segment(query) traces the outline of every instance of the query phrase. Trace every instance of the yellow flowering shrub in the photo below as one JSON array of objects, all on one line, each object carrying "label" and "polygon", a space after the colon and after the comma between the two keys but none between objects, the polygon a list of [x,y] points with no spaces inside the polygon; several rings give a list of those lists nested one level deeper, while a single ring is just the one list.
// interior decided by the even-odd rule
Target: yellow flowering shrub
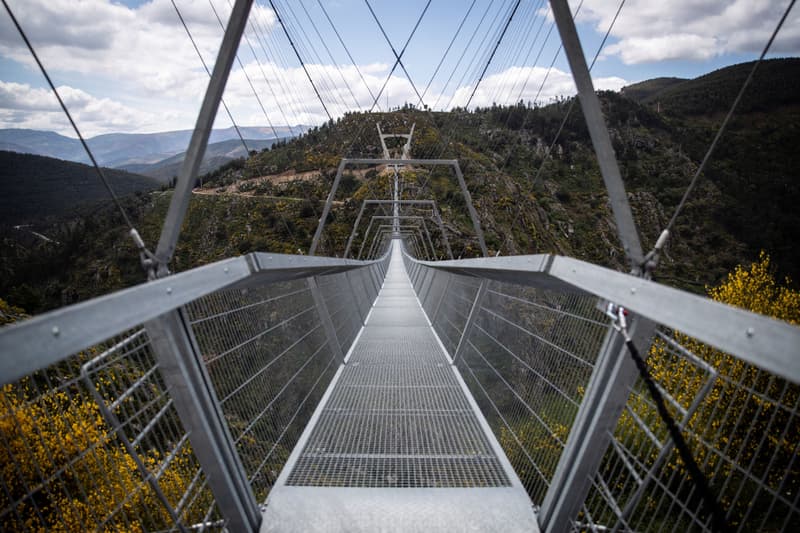
[{"label": "yellow flowering shrub", "polygon": [[[705,394],[695,408],[683,433],[699,465],[709,478],[724,509],[732,511],[730,516],[734,525],[747,513],[748,506],[756,505],[749,496],[770,497],[758,488],[762,484],[777,490],[785,476],[798,480],[800,465],[794,459],[794,448],[800,437],[800,423],[790,412],[800,396],[800,387],[741,360],[674,331],[671,339],[698,357],[699,361],[693,361],[668,341],[657,339],[650,350],[647,362],[654,379],[685,409],[689,409],[706,386]],[[800,324],[800,292],[791,288],[789,279],[782,285],[775,280],[768,255],[762,251],[758,260],[748,267],[738,266],[719,286],[708,289],[709,296],[717,301],[795,324]],[[617,426],[616,437],[632,450],[646,450],[642,458],[645,465],[652,465],[660,451],[634,419],[647,420],[651,428],[660,427],[659,437],[665,442],[668,438],[647,393],[629,398],[630,412],[624,412]],[[684,467],[677,453],[673,451],[662,471],[661,477],[668,480],[676,470],[679,475],[672,478],[679,481],[685,476]],[[668,402],[668,407],[677,421],[681,422],[682,414]],[[704,367],[705,363],[717,371],[716,377]],[[623,490],[626,481],[619,479],[618,489]]]},{"label": "yellow flowering shrub", "polygon": [[[134,459],[105,420],[95,400],[76,377],[81,363],[97,354],[97,350],[88,350],[60,364],[11,384],[0,387],[0,531],[138,531],[168,528],[174,521],[151,486],[145,480]],[[166,455],[179,444],[162,436],[163,442],[137,446],[138,456],[151,474],[161,471],[158,485],[173,508],[177,506],[196,474],[198,466],[188,443],[184,444],[168,464]],[[127,387],[146,371],[130,365],[108,368],[98,379],[105,386]],[[182,517],[186,523],[200,522],[212,501],[206,489]],[[10,322],[24,314],[0,300],[0,316],[11,317]]]},{"label": "yellow flowering shrub", "polygon": [[[107,531],[140,531],[171,524],[172,520],[164,506],[144,479],[133,458],[110,430],[92,398],[60,389],[52,389],[41,395],[31,394],[35,389],[27,379],[16,385],[7,385],[0,389],[0,403],[3,413],[0,417],[0,475],[7,490],[0,492],[0,509],[14,509],[0,521],[0,529],[9,531],[22,529],[40,531],[80,531],[100,529]],[[159,486],[172,506],[177,505],[190,483],[196,468],[191,451],[186,444],[171,462],[159,479]],[[149,471],[154,472],[162,466],[165,458],[159,450],[152,449],[140,456]]]}]

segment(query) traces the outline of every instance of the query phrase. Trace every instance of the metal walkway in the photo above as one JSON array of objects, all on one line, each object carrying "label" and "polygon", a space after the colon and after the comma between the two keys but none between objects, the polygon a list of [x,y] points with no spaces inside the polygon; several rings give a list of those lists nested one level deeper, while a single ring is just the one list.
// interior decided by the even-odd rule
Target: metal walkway
[{"label": "metal walkway", "polygon": [[422,310],[403,264],[399,242],[395,241],[385,281],[363,328],[283,470],[268,499],[261,532],[358,531],[537,531],[536,519],[527,494]]}]

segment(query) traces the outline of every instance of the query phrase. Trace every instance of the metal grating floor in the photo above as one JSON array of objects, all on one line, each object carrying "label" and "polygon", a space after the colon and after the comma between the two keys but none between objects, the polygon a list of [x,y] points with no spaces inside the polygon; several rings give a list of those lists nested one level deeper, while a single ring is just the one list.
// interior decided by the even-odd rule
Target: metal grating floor
[{"label": "metal grating floor", "polygon": [[444,353],[436,339],[419,304],[400,257],[391,261],[384,284],[361,335],[285,484],[294,486],[380,487],[489,487],[510,486],[510,482],[479,423]]},{"label": "metal grating floor", "polygon": [[361,532],[384,531],[539,531],[531,502],[454,367],[438,341],[418,301],[403,264],[399,246],[394,246],[385,281],[361,332],[343,365],[269,496],[261,528],[261,533],[321,531]]}]

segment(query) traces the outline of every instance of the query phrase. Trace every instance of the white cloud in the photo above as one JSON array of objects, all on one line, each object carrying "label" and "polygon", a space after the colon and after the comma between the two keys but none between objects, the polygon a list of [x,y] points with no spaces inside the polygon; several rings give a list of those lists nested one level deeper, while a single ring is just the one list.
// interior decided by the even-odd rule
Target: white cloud
[{"label": "white cloud", "polygon": [[[482,81],[472,100],[470,107],[482,107],[489,106],[495,103],[507,103],[519,101],[530,102],[541,105],[549,103],[558,98],[575,94],[576,90],[571,73],[553,67],[548,74],[548,69],[544,67],[512,67],[503,71],[487,77]],[[596,89],[609,90],[619,90],[630,82],[618,77],[594,78],[593,82]],[[453,100],[453,106],[461,106],[465,105],[475,86],[460,87],[455,93]]]},{"label": "white cloud", "polygon": [[[66,78],[79,83],[96,96],[106,109],[114,111],[111,101],[139,112],[108,115],[105,127],[99,122],[81,129],[103,131],[122,126],[125,131],[148,131],[191,127],[209,79],[169,0],[154,0],[134,9],[104,0],[88,0],[81,2],[70,0],[17,0],[11,7],[56,83]],[[222,35],[222,30],[207,0],[176,0],[207,64],[212,67]],[[38,70],[7,16],[0,18],[0,55],[25,65],[34,73]],[[267,32],[274,24],[273,12],[255,5],[251,15]],[[213,0],[224,24],[230,11],[227,0]],[[155,124],[151,118],[156,115],[164,118],[161,124]],[[59,127],[60,133],[70,133]]]},{"label": "white cloud", "polygon": [[612,55],[619,55],[623,62],[627,64],[635,64],[649,62],[680,59],[699,60],[707,60],[717,55],[716,51],[719,47],[718,40],[713,37],[705,37],[694,34],[674,34],[658,37],[631,37],[619,43],[612,44],[605,48],[604,53]]},{"label": "white cloud", "polygon": [[[125,108],[125,112],[109,115],[105,125],[100,120],[78,125],[89,135],[111,131],[148,131],[191,128],[208,82],[208,78],[170,0],[153,0],[135,9],[103,0],[17,0],[11,6],[54,79],[77,78],[104,108],[112,111],[112,102]],[[258,92],[269,120],[273,125],[322,123],[328,117],[301,67],[287,67],[265,60],[261,41],[272,49],[285,39],[271,10],[258,3],[251,8],[248,37],[259,57],[260,65],[253,57],[247,42],[243,41],[239,55],[244,63],[244,71],[235,63],[230,75],[224,98],[235,120],[241,125],[263,125],[267,122],[245,75],[245,71]],[[329,111],[335,118],[350,109],[371,107],[373,99],[353,65],[343,66],[307,64],[307,68],[322,94]],[[51,125],[56,131],[71,135],[66,121],[58,121],[48,91],[6,84],[0,97],[5,103],[0,127],[21,127]],[[212,68],[222,36],[222,29],[207,0],[175,0],[208,67]],[[0,16],[0,55],[23,64],[36,72],[37,67],[7,18]],[[407,80],[393,75],[378,107],[385,107],[388,93],[390,107],[412,100],[413,92]],[[390,67],[384,63],[372,63],[359,67],[373,94],[378,94]],[[229,0],[213,0],[216,11],[225,24],[230,11]],[[216,125],[224,127],[231,123],[222,108]],[[26,115],[40,112],[55,114],[31,118]],[[82,115],[87,118],[90,107],[84,107]],[[162,117],[160,123],[154,122],[153,117]]]},{"label": "white cloud", "polygon": [[[57,131],[73,135],[72,130],[55,97],[49,89],[32,88],[27,84],[0,81],[0,123],[7,127],[25,128]],[[97,98],[82,90],[67,86],[59,86],[57,89],[62,99],[81,129],[87,136],[115,131],[130,131],[130,124],[149,123],[152,127],[163,118],[158,115],[131,108],[116,101],[106,98]]]},{"label": "white cloud", "polygon": [[[785,9],[789,1],[765,0],[671,0],[667,1],[627,0],[612,32],[612,37],[617,40],[605,49],[605,55],[618,55],[626,65],[661,61],[671,59],[704,60],[730,53],[750,53],[755,56],[760,53]],[[579,17],[580,21],[594,23],[598,32],[605,34],[619,5],[619,0],[585,0]],[[789,16],[771,50],[776,53],[791,54],[800,53],[800,10],[796,9]]]},{"label": "white cloud", "polygon": [[[152,0],[134,9],[108,0],[14,0],[12,7],[57,84],[61,85],[82,130],[88,135],[113,131],[157,131],[192,128],[208,79],[169,0]],[[758,50],[763,45],[784,7],[784,2],[764,0],[672,0],[668,2],[628,0],[605,52],[631,64],[677,59],[705,60],[726,52]],[[269,47],[287,46],[273,12],[262,4],[254,4],[251,19],[259,34],[249,33],[250,42],[258,51],[260,64],[254,59],[246,42],[239,50],[245,69],[234,63],[224,98],[238,124],[263,126],[267,122],[244,73],[256,87],[269,120],[275,125],[320,123],[328,118],[301,67],[285,65],[266,60],[259,42],[267,42]],[[369,87],[369,91],[353,65],[306,65],[334,118],[351,109],[368,109],[387,77],[391,64],[377,62],[358,66]],[[515,66],[484,79],[471,104],[482,106],[521,100],[542,103],[575,93],[571,75],[554,68],[539,93],[546,69]],[[72,134],[48,91],[15,82],[0,72],[0,127],[39,127]],[[175,0],[207,64],[212,67],[223,32],[207,0]],[[36,71],[36,67],[7,17],[0,16],[0,55]],[[417,101],[413,87],[397,70],[377,103],[380,109]],[[585,0],[580,19],[604,33],[620,0]],[[800,50],[800,8],[787,22],[774,48],[775,52]],[[425,101],[464,105],[473,87],[459,87],[454,94],[427,94]],[[595,79],[597,88],[617,89],[627,83],[620,77]],[[211,0],[224,23],[230,11],[229,0]],[[227,127],[230,121],[222,110],[217,127]],[[289,65],[295,64],[290,50],[280,49],[290,58]]]}]

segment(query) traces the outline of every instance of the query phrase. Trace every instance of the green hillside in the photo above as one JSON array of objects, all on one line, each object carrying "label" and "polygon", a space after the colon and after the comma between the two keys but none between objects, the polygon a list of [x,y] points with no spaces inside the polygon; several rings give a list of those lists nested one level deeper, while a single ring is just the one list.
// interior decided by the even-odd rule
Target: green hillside
[{"label": "green hillside", "polygon": [[[247,159],[235,161],[204,177],[204,188],[193,196],[173,266],[177,271],[252,250],[292,253],[307,250],[340,157],[380,157],[376,121],[385,132],[402,132],[417,124],[411,150],[414,157],[458,158],[480,216],[491,254],[550,253],[569,255],[622,270],[626,268],[602,182],[581,113],[577,105],[550,157],[544,156],[571,101],[565,100],[543,107],[509,106],[438,114],[407,108],[388,113],[349,114]],[[800,252],[794,244],[799,194],[797,182],[798,96],[786,79],[797,79],[798,59],[768,61],[759,70],[757,80],[680,218],[656,275],[661,281],[700,292],[738,265],[756,259],[761,248],[770,253],[780,275],[800,276]],[[692,80],[644,86],[659,93],[660,113],[651,96],[628,98],[629,93],[601,92],[601,100],[644,247],[649,249],[673,212],[719,124],[725,98],[736,93],[747,65],[738,65]],[[23,244],[13,231],[0,235],[6,252],[0,264],[0,296],[33,312],[75,301],[144,280],[136,254],[113,211],[105,209],[47,229],[61,244],[38,241]],[[404,170],[404,196],[437,199],[457,258],[476,256],[479,249],[454,177],[447,168],[412,168]],[[362,199],[369,197],[388,197],[389,175],[362,168],[345,174],[319,253],[341,255]],[[169,190],[129,199],[129,209],[146,242],[154,248],[171,194]]]},{"label": "green hillside", "polygon": [[620,91],[623,95],[640,103],[647,100],[651,100],[655,98],[662,92],[673,86],[688,81],[684,78],[666,77],[661,77],[643,81],[625,87]]},{"label": "green hillside", "polygon": [[[77,208],[84,207],[109,200],[109,195],[93,167],[85,165],[41,156],[0,151],[0,224],[21,224],[39,220],[44,217],[74,214]],[[104,172],[116,194],[122,196],[153,190],[159,186],[158,182],[150,178],[117,170],[105,169]]]}]

